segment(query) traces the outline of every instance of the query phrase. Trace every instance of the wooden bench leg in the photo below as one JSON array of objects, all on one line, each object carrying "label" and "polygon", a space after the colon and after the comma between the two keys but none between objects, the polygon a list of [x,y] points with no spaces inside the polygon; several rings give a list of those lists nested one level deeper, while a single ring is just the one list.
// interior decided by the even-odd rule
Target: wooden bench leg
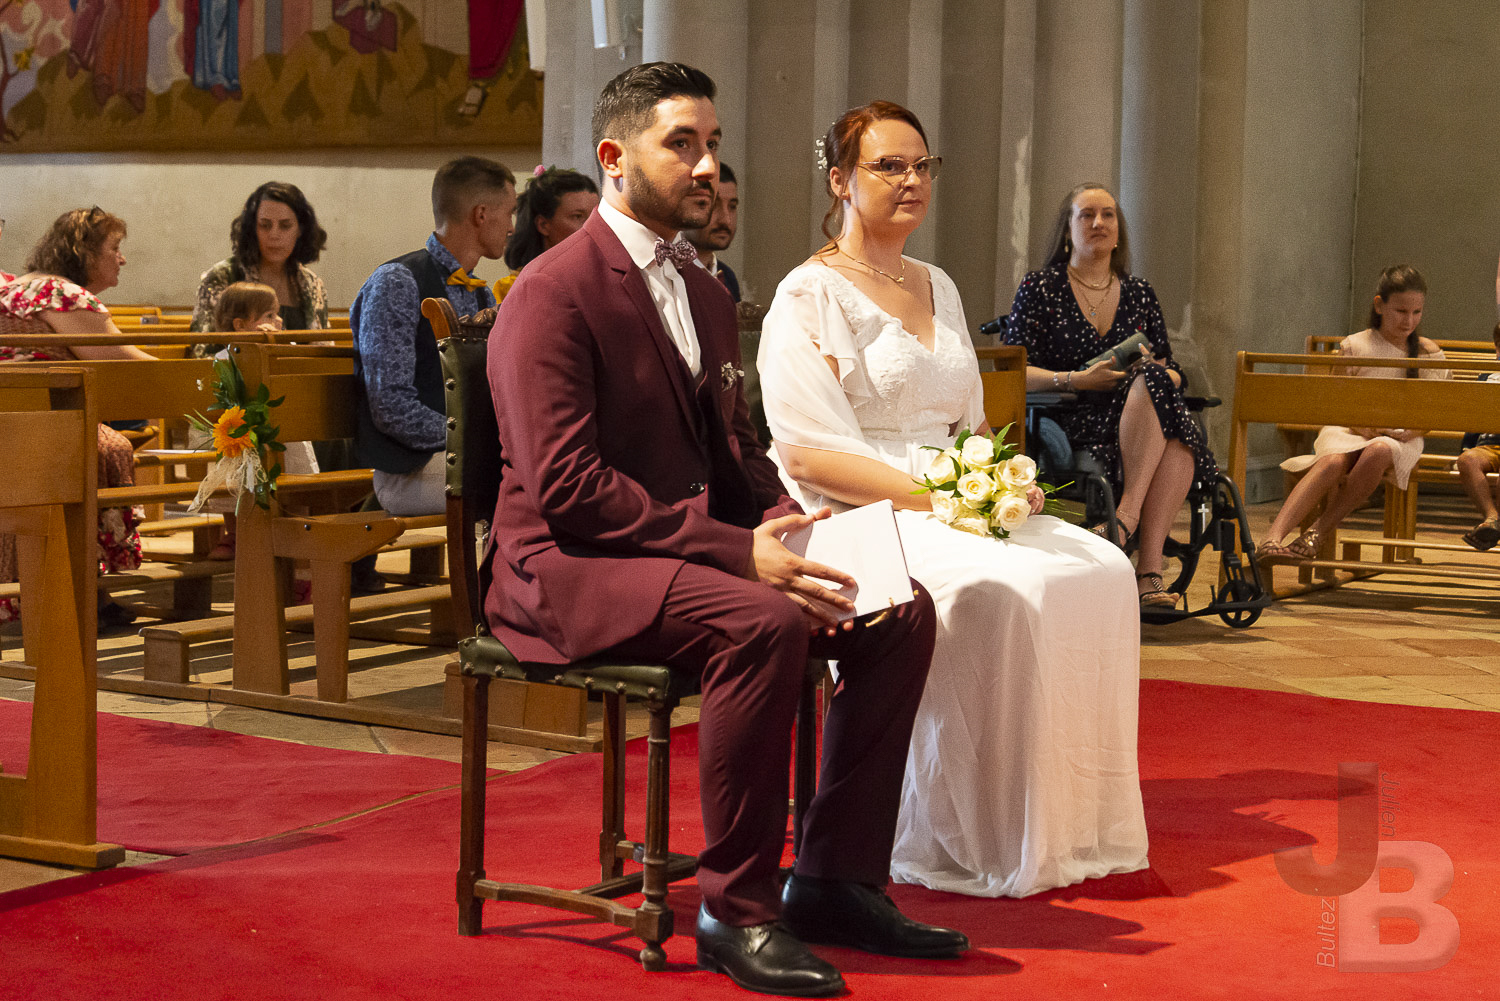
[{"label": "wooden bench leg", "polygon": [[172,584],[172,611],[186,619],[196,619],[209,617],[213,614],[212,597],[214,578],[210,577],[176,579]]},{"label": "wooden bench leg", "polygon": [[458,930],[460,935],[472,936],[482,932],[482,900],[474,895],[475,884],[485,877],[484,858],[489,679],[465,675],[462,680],[464,692],[461,786],[460,862],[457,876]]},{"label": "wooden bench leg", "polygon": [[241,505],[236,536],[233,671],[233,687],[238,690],[280,695],[289,694],[285,609],[290,573],[288,562],[274,557],[272,542],[272,514],[247,502]]},{"label": "wooden bench leg", "polygon": [[190,681],[190,644],[180,636],[174,638],[146,636],[144,640],[144,678],[149,681],[161,681],[185,684]]},{"label": "wooden bench leg", "polygon": [[318,699],[330,702],[345,702],[348,698],[348,689],[351,581],[347,561],[312,561],[312,595],[315,609],[319,612],[314,619],[314,629]]},{"label": "wooden bench leg", "polygon": [[413,577],[426,581],[437,582],[444,576],[445,566],[445,546],[421,546],[410,549],[410,572]]}]

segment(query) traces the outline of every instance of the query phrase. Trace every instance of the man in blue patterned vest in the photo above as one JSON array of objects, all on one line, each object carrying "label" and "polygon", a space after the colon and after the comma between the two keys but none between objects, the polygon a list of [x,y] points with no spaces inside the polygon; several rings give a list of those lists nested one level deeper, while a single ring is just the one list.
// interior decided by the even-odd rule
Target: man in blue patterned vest
[{"label": "man in blue patterned vest", "polygon": [[363,284],[350,310],[356,373],[360,376],[355,447],[356,461],[374,469],[374,489],[381,506],[394,515],[436,514],[444,509],[445,408],[440,364],[434,333],[419,309],[424,298],[446,297],[460,317],[497,305],[490,287],[472,273],[482,258],[500,259],[512,230],[516,196],[514,176],[502,163],[467,155],[444,164],[433,179],[432,198],[435,228],[423,248],[383,264]]}]

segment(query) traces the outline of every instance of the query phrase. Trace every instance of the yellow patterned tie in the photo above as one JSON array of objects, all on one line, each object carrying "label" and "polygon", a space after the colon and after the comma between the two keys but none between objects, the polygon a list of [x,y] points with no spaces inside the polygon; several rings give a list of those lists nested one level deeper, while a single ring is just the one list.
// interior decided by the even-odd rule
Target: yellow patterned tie
[{"label": "yellow patterned tie", "polygon": [[486,288],[488,284],[483,280],[469,275],[464,268],[460,267],[450,274],[446,281],[446,285],[459,285],[476,290]]}]

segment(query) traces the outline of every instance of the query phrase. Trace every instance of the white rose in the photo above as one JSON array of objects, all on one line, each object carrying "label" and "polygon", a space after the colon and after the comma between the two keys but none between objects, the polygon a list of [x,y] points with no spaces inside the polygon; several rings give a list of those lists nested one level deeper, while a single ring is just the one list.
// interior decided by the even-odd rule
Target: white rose
[{"label": "white rose", "polygon": [[960,505],[952,496],[945,493],[932,493],[931,498],[931,504],[934,515],[943,522],[951,525],[958,513]]},{"label": "white rose", "polygon": [[1001,482],[1007,489],[1023,491],[1035,481],[1037,473],[1036,462],[1027,455],[1017,455],[1006,462],[999,471],[999,477]]},{"label": "white rose", "polygon": [[1030,506],[1024,495],[1007,493],[995,503],[991,516],[992,524],[1003,531],[1010,532],[1019,528],[1029,518]]},{"label": "white rose", "polygon": [[927,474],[928,479],[937,484],[949,483],[958,478],[958,471],[953,457],[945,451],[937,454],[928,467]]},{"label": "white rose", "polygon": [[978,505],[989,499],[994,492],[995,484],[993,480],[988,474],[978,470],[967,473],[957,481],[957,491],[962,498],[971,505]]},{"label": "white rose", "polygon": [[981,513],[966,504],[957,504],[958,509],[954,518],[950,523],[954,527],[960,530],[983,536],[990,536],[989,524],[987,518]]},{"label": "white rose", "polygon": [[995,457],[995,452],[993,444],[990,439],[984,436],[975,434],[966,439],[962,448],[961,453],[964,461],[971,467],[985,467],[993,464]]}]

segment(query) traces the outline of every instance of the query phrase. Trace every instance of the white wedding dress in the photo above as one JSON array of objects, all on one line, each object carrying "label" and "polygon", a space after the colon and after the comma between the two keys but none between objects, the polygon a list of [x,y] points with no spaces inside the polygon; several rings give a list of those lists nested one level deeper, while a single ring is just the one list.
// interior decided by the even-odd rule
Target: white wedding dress
[{"label": "white wedding dress", "polygon": [[[1022,896],[1148,865],[1136,752],[1139,669],[1139,612],[1131,565],[1118,547],[1054,517],[1033,516],[1005,542],[951,529],[926,512],[897,511],[897,521],[911,576],[930,591],[940,618],[935,654],[909,752],[891,871],[897,881],[979,896]],[[952,444],[951,428],[978,427],[984,419],[979,373],[956,288],[946,274],[931,265],[937,339],[931,353],[844,277],[820,264],[803,264],[783,280],[764,323],[758,362],[768,422],[777,442],[873,457],[912,474],[925,470],[932,454],[921,446]],[[807,509],[848,507],[788,483]]]}]

